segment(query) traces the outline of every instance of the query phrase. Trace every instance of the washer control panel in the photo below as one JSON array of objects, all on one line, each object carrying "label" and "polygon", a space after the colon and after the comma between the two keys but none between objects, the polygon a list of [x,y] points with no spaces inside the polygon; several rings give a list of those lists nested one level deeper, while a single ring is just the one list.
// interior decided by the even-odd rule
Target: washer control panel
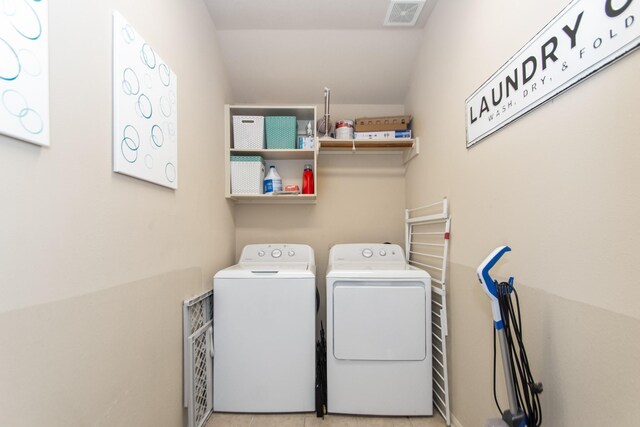
[{"label": "washer control panel", "polygon": [[315,263],[313,250],[309,245],[293,244],[256,244],[254,245],[246,245],[243,249],[239,262],[269,262],[273,263],[274,261],[281,262],[300,262]]},{"label": "washer control panel", "polygon": [[373,243],[369,244],[337,244],[331,248],[330,258],[335,261],[346,262],[381,262],[379,261],[392,262],[396,261],[405,262],[404,252],[400,246],[395,244],[386,244]]}]

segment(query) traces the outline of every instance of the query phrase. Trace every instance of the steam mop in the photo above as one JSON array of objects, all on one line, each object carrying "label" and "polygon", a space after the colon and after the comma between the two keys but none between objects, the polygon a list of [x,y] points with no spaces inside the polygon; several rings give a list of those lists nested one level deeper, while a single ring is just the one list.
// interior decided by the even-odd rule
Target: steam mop
[{"label": "steam mop", "polygon": [[[477,274],[484,291],[490,297],[494,326],[494,398],[497,406],[502,415],[502,419],[489,419],[485,427],[537,427],[541,425],[541,411],[539,396],[543,388],[541,383],[535,383],[531,374],[522,338],[519,301],[513,285],[513,276],[508,283],[499,283],[490,276],[489,272],[506,252],[512,250],[507,246],[500,246],[493,251],[480,265],[477,270]],[[509,405],[509,409],[502,412],[497,400],[495,388],[495,337],[496,333],[499,340]],[[511,292],[515,293],[518,312],[514,311],[511,302]]]}]

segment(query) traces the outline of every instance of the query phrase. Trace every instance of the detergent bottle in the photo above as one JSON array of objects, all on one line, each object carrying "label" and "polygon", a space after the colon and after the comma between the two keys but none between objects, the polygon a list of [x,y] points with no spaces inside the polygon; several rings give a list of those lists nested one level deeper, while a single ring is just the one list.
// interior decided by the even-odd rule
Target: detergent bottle
[{"label": "detergent bottle", "polygon": [[282,191],[282,182],[281,178],[276,169],[275,166],[271,165],[269,172],[265,178],[264,183],[264,194],[272,194],[276,191]]},{"label": "detergent bottle", "polygon": [[311,164],[305,164],[304,169],[302,181],[302,194],[314,194],[314,177],[313,172],[311,168]]}]

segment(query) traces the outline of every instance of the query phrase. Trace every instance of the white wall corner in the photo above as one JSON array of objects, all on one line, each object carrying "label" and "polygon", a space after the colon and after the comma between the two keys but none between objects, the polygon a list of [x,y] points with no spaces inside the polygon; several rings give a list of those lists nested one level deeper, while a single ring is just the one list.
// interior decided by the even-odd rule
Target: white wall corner
[{"label": "white wall corner", "polygon": [[456,418],[454,414],[451,414],[451,418],[452,426],[457,427],[463,427],[459,420]]}]

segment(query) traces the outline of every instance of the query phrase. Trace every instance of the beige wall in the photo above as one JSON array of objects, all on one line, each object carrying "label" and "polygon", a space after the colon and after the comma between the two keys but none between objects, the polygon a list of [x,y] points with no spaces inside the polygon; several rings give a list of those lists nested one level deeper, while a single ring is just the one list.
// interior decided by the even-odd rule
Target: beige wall
[{"label": "beige wall", "polygon": [[[635,359],[640,350],[640,290],[635,279],[640,269],[634,258],[640,238],[633,221],[640,216],[640,197],[634,187],[640,178],[637,129],[640,57],[637,51],[467,151],[464,147],[464,99],[566,5],[560,0],[514,2],[440,1],[430,19],[405,111],[415,116],[415,132],[421,139],[421,154],[405,169],[399,155],[321,155],[316,173],[320,190],[316,205],[234,205],[223,199],[223,103],[231,101],[208,14],[202,3],[173,0],[127,2],[120,0],[82,2],[75,0],[50,4],[51,148],[42,148],[0,136],[0,369],[0,425],[181,425],[184,414],[182,410],[180,303],[184,298],[208,287],[214,271],[233,263],[244,244],[266,242],[310,243],[315,250],[321,294],[330,244],[369,241],[403,242],[403,208],[421,205],[448,195],[454,216],[451,252],[450,307],[452,398],[454,414],[465,427],[477,426],[494,413],[490,377],[491,323],[488,305],[473,272],[488,251],[505,242],[514,248],[497,271],[500,276],[515,275],[524,305],[525,338],[535,374],[545,385],[543,400],[545,426],[634,424],[640,415],[636,403],[640,388]],[[111,11],[118,9],[173,68],[179,77],[180,189],[174,191],[111,172]],[[334,106],[331,118],[404,113],[405,106]]]},{"label": "beige wall", "polygon": [[[314,172],[319,189],[316,205],[237,205],[236,210],[236,251],[238,256],[245,245],[255,243],[294,243],[309,244],[314,249],[317,268],[317,275],[322,304],[321,313],[324,320],[324,280],[330,247],[337,243],[376,242],[389,242],[403,244],[403,228],[405,195],[404,184],[405,169],[400,154],[328,154],[320,153],[318,163],[318,170]],[[373,116],[391,114],[403,114],[404,108],[399,105],[337,105],[331,105],[331,120],[350,119],[361,116]],[[324,106],[320,104],[317,108],[318,118],[324,114]]]},{"label": "beige wall", "polygon": [[[227,80],[222,67],[210,18],[203,2],[172,0],[126,2],[122,0],[94,1],[70,0],[50,3],[50,40],[51,148],[42,148],[0,135],[0,364],[0,426],[142,425],[174,426],[182,424],[181,300],[208,287],[214,271],[233,262],[235,240],[232,205],[223,198],[223,104],[229,101]],[[180,189],[175,191],[112,172],[112,41],[112,10],[121,12],[176,72],[178,77]]]},{"label": "beige wall", "polygon": [[465,148],[464,100],[564,7],[567,1],[439,1],[429,21],[405,110],[414,115],[414,128],[421,139],[421,153],[409,166],[407,177],[407,206],[418,206],[447,195],[451,203],[453,222],[451,249],[450,312],[452,400],[453,412],[464,427],[483,425],[483,420],[495,414],[491,380],[491,321],[488,301],[476,281],[475,268],[494,247],[508,243],[513,249],[495,271],[501,279],[514,274],[524,310],[525,339],[535,377],[544,383],[543,404],[544,426],[588,426],[637,423],[640,382],[636,360],[640,341],[640,289],[637,278],[640,268],[635,258],[640,237],[636,223],[640,213],[640,197],[636,185],[640,180],[637,118],[640,114],[640,52],[633,53],[469,149]]}]

